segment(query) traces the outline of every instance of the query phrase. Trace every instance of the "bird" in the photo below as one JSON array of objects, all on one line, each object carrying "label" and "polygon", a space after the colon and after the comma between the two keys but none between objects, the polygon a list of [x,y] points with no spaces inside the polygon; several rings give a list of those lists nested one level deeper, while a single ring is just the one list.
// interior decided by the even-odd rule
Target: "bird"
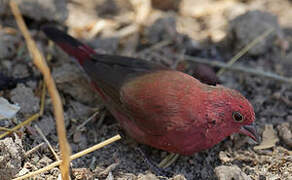
[{"label": "bird", "polygon": [[96,92],[102,99],[106,107],[119,123],[122,129],[131,137],[139,143],[148,145],[165,151],[182,155],[190,155],[211,148],[232,134],[236,133],[240,133],[248,136],[256,142],[260,141],[259,136],[256,131],[255,122],[255,115],[253,107],[249,101],[241,94],[237,91],[220,85],[208,85],[201,82],[197,79],[185,73],[171,69],[160,64],[141,59],[122,56],[97,53],[90,47],[55,27],[46,25],[42,29],[46,36],[72,57],[76,59],[89,77],[92,85]]}]

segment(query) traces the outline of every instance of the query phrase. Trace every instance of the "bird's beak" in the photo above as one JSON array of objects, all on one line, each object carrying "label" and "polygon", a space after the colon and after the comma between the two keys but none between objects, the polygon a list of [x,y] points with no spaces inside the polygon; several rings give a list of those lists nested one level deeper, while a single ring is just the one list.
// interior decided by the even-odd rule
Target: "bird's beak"
[{"label": "bird's beak", "polygon": [[250,125],[246,125],[242,126],[239,132],[240,133],[248,136],[253,139],[256,143],[260,143],[260,138],[256,130],[255,124],[253,123]]}]

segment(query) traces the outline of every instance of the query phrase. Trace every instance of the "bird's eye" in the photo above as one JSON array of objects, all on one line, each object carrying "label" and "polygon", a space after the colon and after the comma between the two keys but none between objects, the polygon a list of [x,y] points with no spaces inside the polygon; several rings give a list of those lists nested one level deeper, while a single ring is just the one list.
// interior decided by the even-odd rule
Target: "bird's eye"
[{"label": "bird's eye", "polygon": [[242,122],[244,119],[243,115],[239,112],[233,112],[232,115],[234,121],[238,122]]}]

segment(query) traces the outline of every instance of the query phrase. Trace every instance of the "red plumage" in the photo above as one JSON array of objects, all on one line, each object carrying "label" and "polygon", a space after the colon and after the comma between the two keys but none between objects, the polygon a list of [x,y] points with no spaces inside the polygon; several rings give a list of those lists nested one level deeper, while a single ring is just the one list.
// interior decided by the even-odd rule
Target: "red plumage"
[{"label": "red plumage", "polygon": [[253,124],[255,117],[253,108],[249,101],[236,91],[224,87],[219,85],[215,86],[210,86],[202,83],[188,74],[173,70],[157,64],[143,60],[119,56],[97,54],[90,48],[63,32],[52,27],[45,27],[43,30],[47,36],[62,48],[66,52],[77,59],[91,79],[95,88],[104,101],[108,109],[119,122],[121,126],[128,134],[139,142],[148,145],[171,152],[187,155],[209,148],[217,144],[228,136],[234,133],[243,133],[258,141],[258,137],[254,128]]}]

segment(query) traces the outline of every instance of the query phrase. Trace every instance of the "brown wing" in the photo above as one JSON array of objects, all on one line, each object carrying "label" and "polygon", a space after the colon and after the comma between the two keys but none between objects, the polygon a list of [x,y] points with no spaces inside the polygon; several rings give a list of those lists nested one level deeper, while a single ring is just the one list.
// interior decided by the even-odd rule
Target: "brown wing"
[{"label": "brown wing", "polygon": [[[123,86],[129,82],[133,81],[148,74],[151,74],[159,70],[170,70],[165,67],[154,63],[143,60],[125,57],[120,56],[102,55],[95,55],[91,61],[84,61],[83,65],[84,69],[87,73],[97,88],[108,97],[108,106],[109,108],[113,108],[134,121],[134,123],[138,123],[140,127],[147,127],[147,129],[152,130],[159,129],[155,127],[160,125],[157,124],[154,128],[152,125],[153,123],[151,119],[153,117],[148,116],[146,111],[144,112],[141,108],[139,113],[138,110],[132,108],[132,106],[125,101],[122,101],[121,94],[121,90]],[[158,111],[163,112],[157,106],[155,109],[158,118]],[[160,134],[160,129],[159,131],[151,132],[151,134]],[[143,84],[140,85],[143,86]]]},{"label": "brown wing", "polygon": [[123,105],[128,111],[134,119],[136,124],[146,132],[153,135],[163,135],[166,131],[177,130],[182,130],[191,127],[190,124],[195,120],[193,115],[192,109],[194,106],[193,101],[191,101],[191,97],[196,90],[192,88],[193,78],[180,72],[171,70],[165,71],[154,72],[150,74],[147,74],[129,82],[122,87],[121,92],[121,100]]},{"label": "brown wing", "polygon": [[[171,74],[176,71],[171,70],[159,65],[143,60],[122,57],[118,56],[98,55],[94,61],[85,61],[83,65],[85,70],[93,80],[106,96],[110,97],[110,106],[114,106],[114,108],[125,115],[146,132],[153,135],[161,135],[165,133],[170,126],[175,126],[171,120],[181,116],[177,115],[180,110],[179,101],[176,92],[178,84],[166,80],[167,84],[161,86],[157,85],[158,86],[153,85],[152,75],[157,76],[153,78],[158,79],[162,78],[159,72],[172,72],[166,74]],[[131,90],[125,90],[125,87],[131,87]],[[167,77],[170,75],[162,75]]]}]

